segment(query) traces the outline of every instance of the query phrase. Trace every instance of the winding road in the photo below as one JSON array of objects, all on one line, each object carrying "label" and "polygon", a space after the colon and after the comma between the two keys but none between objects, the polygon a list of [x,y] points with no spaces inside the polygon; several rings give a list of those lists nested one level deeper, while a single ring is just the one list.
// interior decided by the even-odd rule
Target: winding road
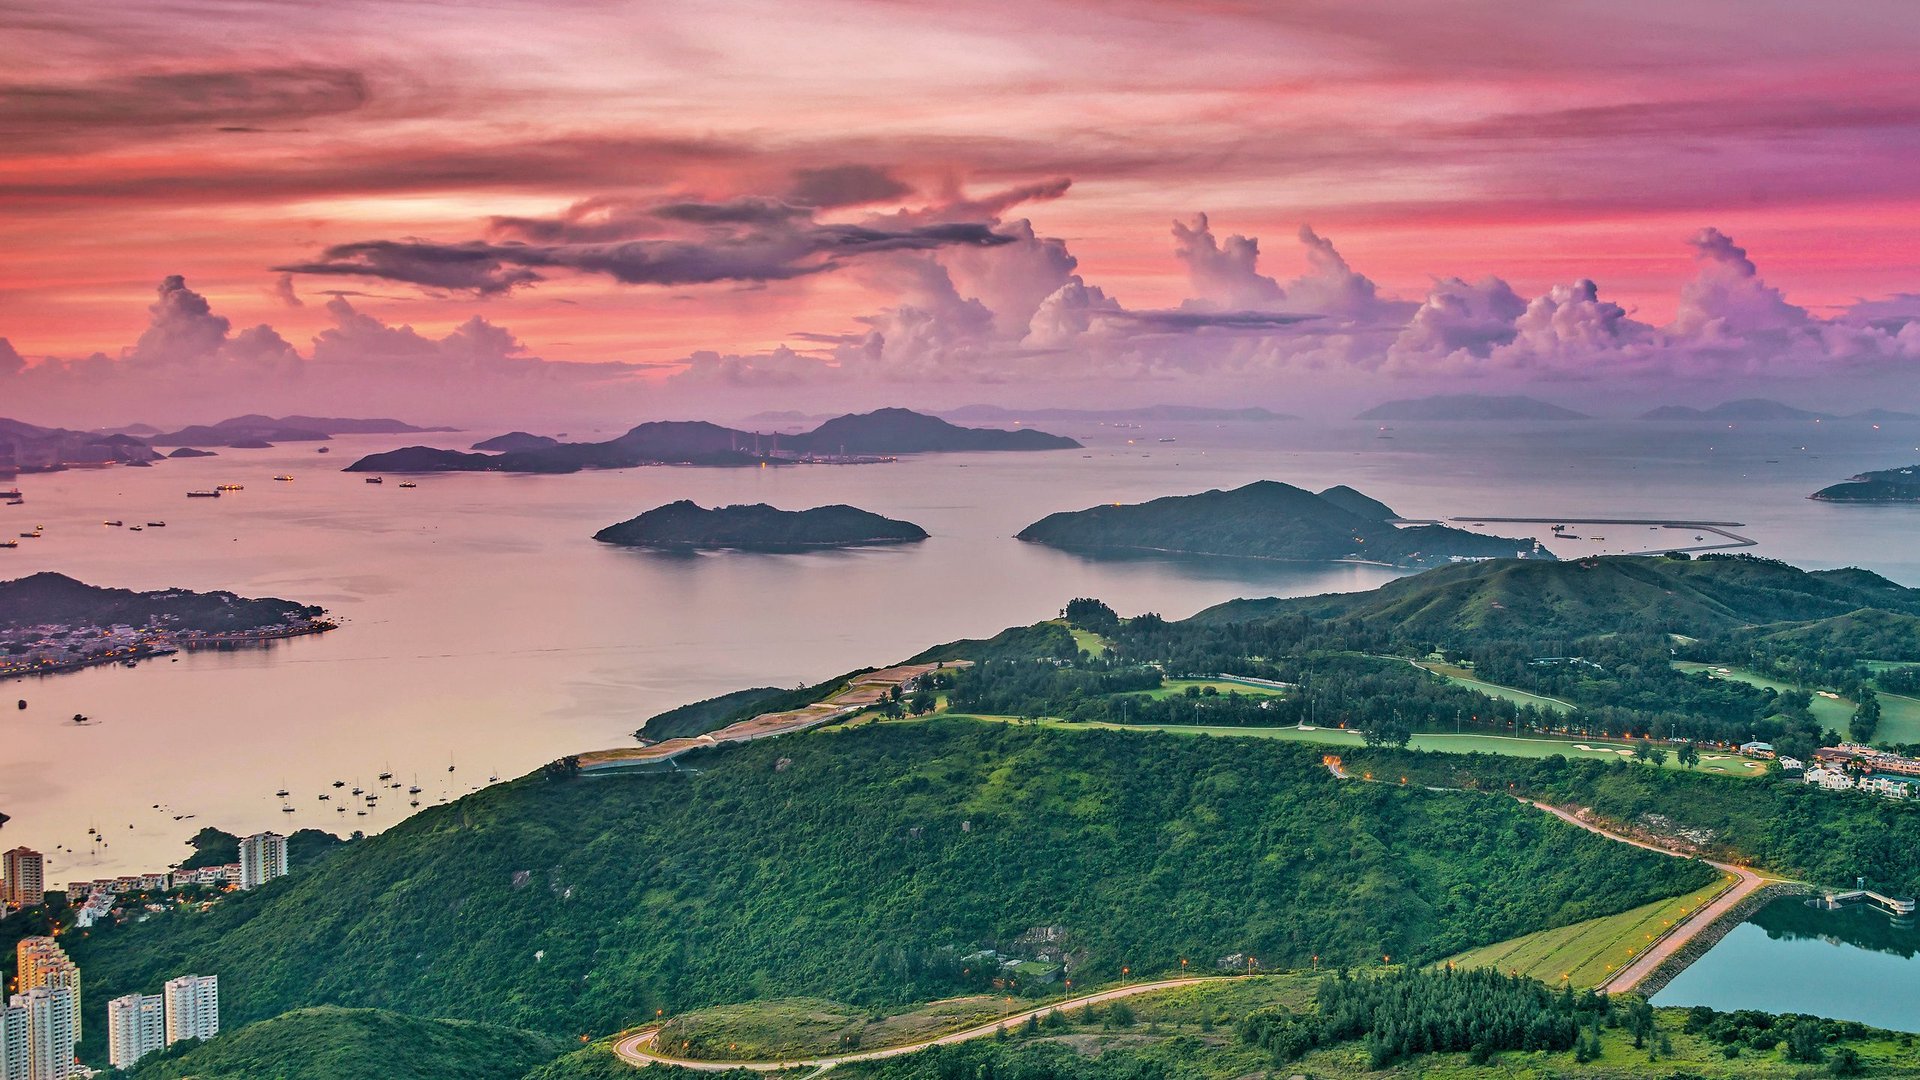
[{"label": "winding road", "polygon": [[[1736,881],[1716,898],[1676,925],[1597,989],[1609,993],[1630,991],[1641,983],[1663,962],[1696,936],[1754,892],[1766,885],[1769,879],[1744,866],[1711,860],[1702,860],[1719,870],[1735,877]],[[1613,840],[1677,858],[1693,858],[1685,853],[1622,835],[1585,820],[1566,810],[1545,803],[1521,799],[1526,802],[1569,823]]]},{"label": "winding road", "polygon": [[1069,999],[1003,1017],[987,1023],[922,1040],[865,1051],[854,1051],[830,1056],[754,1062],[699,1060],[677,1057],[655,1048],[662,1027],[654,1026],[621,1036],[614,1045],[614,1053],[632,1066],[667,1064],[698,1071],[721,1072],[736,1069],[767,1073],[806,1067],[822,1072],[844,1063],[890,1058],[941,1045],[948,1045],[991,1036],[1003,1028],[1011,1030],[1033,1018],[1043,1018],[1056,1012],[1115,1001],[1134,996],[1200,984],[1233,981],[1251,976],[1213,976],[1205,977],[1182,977],[1127,985]]}]

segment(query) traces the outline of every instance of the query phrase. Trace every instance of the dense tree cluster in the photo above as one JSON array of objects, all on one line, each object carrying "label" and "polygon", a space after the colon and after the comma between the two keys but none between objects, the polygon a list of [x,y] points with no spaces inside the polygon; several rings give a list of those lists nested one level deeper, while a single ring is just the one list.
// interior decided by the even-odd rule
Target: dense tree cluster
[{"label": "dense tree cluster", "polygon": [[1276,742],[933,721],[758,742],[684,760],[687,773],[564,780],[535,776],[489,788],[340,849],[321,873],[301,874],[225,899],[207,914],[161,916],[73,943],[91,994],[104,1000],[188,970],[219,970],[225,1017],[235,1024],[314,1003],[369,1005],[567,1033],[608,1032],[667,1010],[802,994],[873,1007],[952,995],[978,985],[963,957],[984,946],[1014,952],[1013,939],[1038,926],[1066,929],[1076,986],[1244,953],[1273,968],[1359,962],[1386,954],[1413,962],[1619,910],[1702,886],[1713,872],[1573,829],[1515,801],[1332,779],[1317,748]]},{"label": "dense tree cluster", "polygon": [[1256,1011],[1239,1025],[1242,1039],[1268,1049],[1283,1063],[1318,1045],[1363,1040],[1373,1067],[1380,1068],[1400,1058],[1422,1053],[1471,1051],[1482,1062],[1490,1052],[1505,1050],[1562,1051],[1573,1049],[1580,1038],[1582,1022],[1596,1026],[1608,1013],[1607,999],[1590,993],[1578,996],[1569,988],[1555,993],[1536,981],[1487,969],[1447,970],[1400,969],[1378,977],[1347,977],[1345,972],[1323,981],[1318,990],[1318,1015],[1306,1016],[1275,1009]]}]

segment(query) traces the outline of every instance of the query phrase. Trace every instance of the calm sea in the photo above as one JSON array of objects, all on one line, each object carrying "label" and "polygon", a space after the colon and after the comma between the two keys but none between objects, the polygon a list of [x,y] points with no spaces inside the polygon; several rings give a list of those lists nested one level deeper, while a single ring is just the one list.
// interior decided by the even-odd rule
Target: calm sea
[{"label": "calm sea", "polygon": [[[933,644],[1050,617],[1072,596],[1100,596],[1124,613],[1154,610],[1176,618],[1229,598],[1367,589],[1396,575],[1383,567],[1153,559],[1100,562],[1016,542],[1011,535],[1048,512],[1277,479],[1313,488],[1349,483],[1409,516],[1665,516],[1743,521],[1763,553],[1813,567],[1861,565],[1920,586],[1920,557],[1911,541],[1920,508],[1830,507],[1804,494],[1860,470],[1920,463],[1920,429],[1824,423],[1726,428],[1590,422],[1563,425],[1157,424],[1134,430],[1073,422],[1040,426],[1083,439],[1086,451],[931,456],[887,465],[750,469],[652,468],[561,476],[425,475],[411,491],[337,471],[361,454],[420,440],[384,436],[337,438],[326,456],[296,445],[124,469],[21,477],[26,505],[0,508],[0,536],[44,524],[45,536],[0,553],[0,578],[51,569],[100,585],[230,590],[324,604],[344,623],[339,631],[258,651],[197,655],[5,684],[0,696],[0,809],[13,816],[0,839],[48,851],[52,881],[163,867],[185,855],[182,839],[198,828],[380,830],[409,813],[405,792],[390,789],[366,816],[332,781],[373,788],[380,771],[423,788],[423,806],[576,750],[621,744],[652,713],[747,685],[792,685],[902,658]],[[711,504],[763,501],[791,509],[841,501],[924,525],[933,538],[913,547],[799,555],[724,553],[677,557],[608,548],[589,539],[602,526],[681,497]],[[1560,554],[1673,545],[1688,537],[1612,525]],[[247,490],[218,500],[186,500],[185,491],[231,481]],[[168,522],[138,533],[102,526],[103,519]],[[424,438],[454,447],[494,432]]]}]

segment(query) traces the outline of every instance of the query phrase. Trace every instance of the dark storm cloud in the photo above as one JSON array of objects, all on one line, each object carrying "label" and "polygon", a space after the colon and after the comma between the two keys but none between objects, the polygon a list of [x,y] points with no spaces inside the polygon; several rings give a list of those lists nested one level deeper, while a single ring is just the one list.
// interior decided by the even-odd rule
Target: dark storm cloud
[{"label": "dark storm cloud", "polygon": [[502,293],[544,279],[551,270],[606,275],[624,284],[683,285],[722,283],[754,283],[789,279],[835,269],[845,259],[886,252],[927,251],[948,247],[993,247],[1011,242],[984,223],[943,223],[901,229],[808,221],[730,231],[696,239],[633,240],[614,243],[439,243],[417,240],[379,240],[340,245],[327,249],[319,260],[273,268],[288,273],[365,277],[486,295]]}]

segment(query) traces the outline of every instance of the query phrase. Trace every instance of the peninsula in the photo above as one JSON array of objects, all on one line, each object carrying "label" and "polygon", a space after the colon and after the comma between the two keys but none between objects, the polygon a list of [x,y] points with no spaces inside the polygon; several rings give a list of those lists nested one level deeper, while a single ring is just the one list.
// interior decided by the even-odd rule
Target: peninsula
[{"label": "peninsula", "polygon": [[766,504],[737,505],[705,509],[686,499],[651,510],[597,532],[593,539],[621,546],[680,549],[798,550],[909,543],[926,539],[928,534],[919,526],[845,505],[830,505],[799,511],[784,511]]},{"label": "peninsula", "polygon": [[1820,501],[1859,503],[1897,503],[1920,502],[1920,465],[1862,473],[1813,493],[1809,498]]},{"label": "peninsula", "polygon": [[1437,524],[1407,524],[1387,506],[1345,486],[1316,493],[1276,481],[1259,481],[1231,491],[1213,490],[1194,495],[1165,497],[1141,504],[1101,506],[1050,515],[1019,532],[1017,539],[1091,553],[1149,552],[1298,561],[1363,561],[1409,567],[1436,565],[1458,559],[1527,558],[1550,560],[1554,557],[1534,539],[1491,536]]},{"label": "peninsula", "polygon": [[144,592],[88,585],[61,574],[46,572],[0,583],[0,678],[53,673],[99,664],[128,662],[185,649],[238,647],[335,629],[320,607],[274,598],[250,599],[226,591],[201,593],[176,588]]},{"label": "peninsula", "polygon": [[825,422],[811,431],[787,435],[754,433],[701,421],[646,422],[611,440],[594,443],[559,443],[492,454],[413,446],[365,457],[347,467],[346,471],[380,473],[486,471],[517,473],[569,473],[591,468],[625,468],[657,464],[745,466],[763,463],[863,463],[901,454],[974,451],[1028,451],[1079,448],[1077,441],[1029,429],[968,428],[906,409],[890,408],[863,414],[848,414]]}]

